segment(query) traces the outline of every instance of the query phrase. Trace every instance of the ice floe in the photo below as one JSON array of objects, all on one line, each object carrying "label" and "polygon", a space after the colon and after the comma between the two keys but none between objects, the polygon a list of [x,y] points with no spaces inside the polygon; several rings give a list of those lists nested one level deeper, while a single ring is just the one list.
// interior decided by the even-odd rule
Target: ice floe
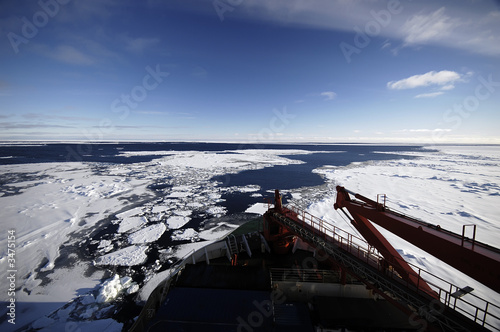
[{"label": "ice floe", "polygon": [[251,213],[262,214],[268,210],[269,206],[267,203],[256,203],[251,206],[244,212],[249,213]]},{"label": "ice floe", "polygon": [[124,248],[97,258],[95,261],[95,265],[131,266],[142,264],[147,258],[146,252],[148,248],[147,246],[137,245],[134,245]]},{"label": "ice floe", "polygon": [[188,197],[193,194],[191,192],[181,191],[174,191],[172,192],[165,197],[170,198],[181,198]]},{"label": "ice floe", "polygon": [[[131,277],[127,276],[120,278],[119,275],[114,275],[114,277],[105,281],[100,288],[96,299],[95,300],[96,303],[101,303],[108,302],[115,299],[118,295],[124,292],[128,294],[131,294],[137,291],[137,284],[133,281]],[[91,299],[85,302],[89,302],[87,304],[91,303]],[[92,297],[92,294],[87,296]]]},{"label": "ice floe", "polygon": [[134,244],[143,244],[152,242],[158,240],[166,230],[168,228],[162,223],[146,227],[133,233],[128,236],[129,243]]},{"label": "ice floe", "polygon": [[219,217],[224,215],[227,213],[227,209],[225,207],[221,206],[212,206],[206,210],[206,213],[210,214],[210,215]]},{"label": "ice floe", "polygon": [[42,331],[65,331],[69,330],[88,331],[122,331],[123,324],[117,322],[111,318],[116,308],[112,303],[116,298],[122,295],[129,295],[138,291],[139,287],[129,276],[119,277],[119,275],[114,275],[113,277],[104,281],[97,289],[80,296],[76,298],[71,302],[61,307],[49,314],[35,320],[29,328]]},{"label": "ice floe", "polygon": [[120,233],[124,233],[137,228],[143,225],[147,224],[148,221],[146,217],[142,216],[134,216],[132,217],[128,217],[120,221],[119,224],[118,232]]},{"label": "ice floe", "polygon": [[106,248],[106,247],[110,246],[112,242],[109,240],[101,240],[98,246],[98,249]]},{"label": "ice floe", "polygon": [[138,216],[138,215],[142,214],[142,208],[140,207],[135,207],[137,208],[127,209],[126,211],[116,214],[116,217],[123,219],[134,216]]},{"label": "ice floe", "polygon": [[177,230],[172,233],[171,237],[172,241],[179,241],[188,240],[192,242],[196,242],[199,238],[199,234],[192,228],[186,228],[188,229]]},{"label": "ice floe", "polygon": [[169,217],[166,222],[167,222],[169,228],[172,229],[177,229],[182,227],[190,221],[191,219],[188,217],[176,215],[176,216]]}]

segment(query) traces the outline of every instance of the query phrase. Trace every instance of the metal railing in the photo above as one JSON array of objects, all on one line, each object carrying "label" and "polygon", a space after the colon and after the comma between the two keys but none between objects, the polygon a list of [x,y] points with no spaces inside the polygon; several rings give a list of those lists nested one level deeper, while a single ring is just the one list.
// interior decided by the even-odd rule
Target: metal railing
[{"label": "metal railing", "polygon": [[280,281],[287,282],[300,282],[323,283],[338,283],[341,277],[340,272],[337,271],[325,270],[305,269],[281,268],[271,268],[270,273],[272,282],[276,282]]},{"label": "metal railing", "polygon": [[288,205],[283,208],[283,216],[292,221],[298,226],[296,232],[308,233],[314,237],[317,244],[322,247],[332,246],[346,252],[374,268],[387,277],[422,295],[430,295],[420,285],[420,280],[424,281],[437,293],[433,295],[439,299],[445,306],[462,314],[478,324],[489,329],[500,331],[500,306],[490,302],[470,293],[463,297],[459,297],[452,295],[461,289],[461,288],[413,264],[405,262],[413,268],[417,283],[416,287],[401,278],[397,272],[383,264],[384,258],[377,250],[363,239],[346,231],[295,206]]},{"label": "metal railing", "polygon": [[[434,225],[424,221],[424,220],[409,215],[403,212],[392,207],[385,206],[385,211],[397,216],[422,224],[422,226],[427,227],[435,228],[442,232],[455,237],[461,240],[461,247],[468,247],[472,249],[476,246],[482,247],[494,252],[500,252],[500,249],[493,246],[487,243],[484,243],[476,240],[476,235],[477,225],[471,224],[462,225],[462,232],[461,234],[442,228],[438,225]],[[466,227],[471,227],[473,228],[471,237],[466,236]]]}]

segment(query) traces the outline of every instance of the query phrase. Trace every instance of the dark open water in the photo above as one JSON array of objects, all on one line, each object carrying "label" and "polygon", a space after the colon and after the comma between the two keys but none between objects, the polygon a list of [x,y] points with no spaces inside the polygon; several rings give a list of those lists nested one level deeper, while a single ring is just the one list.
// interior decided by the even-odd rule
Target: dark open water
[{"label": "dark open water", "polygon": [[301,187],[318,185],[322,183],[320,176],[310,172],[314,169],[324,165],[345,166],[352,162],[362,162],[372,160],[385,160],[405,158],[411,157],[398,155],[398,152],[402,152],[420,150],[420,146],[351,145],[310,145],[276,144],[258,145],[252,144],[208,143],[95,143],[65,144],[59,143],[32,145],[0,145],[0,164],[16,164],[58,162],[72,162],[76,161],[130,164],[142,162],[147,162],[163,157],[160,155],[126,156],[120,153],[131,151],[192,151],[204,151],[225,152],[237,150],[256,149],[299,149],[311,151],[332,151],[332,153],[315,153],[308,155],[284,155],[288,158],[302,161],[306,163],[297,165],[278,166],[257,170],[245,171],[235,175],[219,177],[218,180],[227,186],[257,184],[265,190],[276,188],[289,189]]},{"label": "dark open water", "polygon": [[[295,165],[277,166],[214,177],[213,181],[218,181],[220,186],[226,187],[256,185],[260,186],[259,193],[263,196],[257,197],[250,193],[238,192],[223,194],[223,200],[219,204],[224,206],[227,210],[228,215],[241,213],[254,203],[263,201],[270,196],[267,191],[277,189],[291,189],[321,185],[325,182],[319,175],[312,172],[316,168],[326,165],[344,166],[354,162],[362,162],[372,160],[385,160],[407,158],[412,158],[397,153],[418,150],[420,146],[347,145],[290,145],[278,144],[266,145],[244,144],[210,143],[110,143],[72,144],[54,143],[48,144],[0,145],[0,164],[21,164],[55,162],[60,163],[80,161],[87,162],[130,164],[150,161],[163,157],[165,151],[206,151],[226,153],[236,150],[254,149],[307,150],[314,153],[306,155],[282,155],[288,158],[305,162]],[[0,187],[9,185],[11,178],[10,174],[0,174]],[[128,151],[132,152],[143,151],[152,151],[151,155],[132,156],[128,157],[122,153]],[[204,220],[194,216],[192,220],[186,227],[195,227]],[[148,187],[159,195],[163,193],[163,187],[152,184]],[[154,155],[154,151],[162,151],[161,155]],[[114,233],[110,226],[106,233]],[[35,176],[24,173],[24,177]],[[170,237],[168,232],[164,238]]]}]

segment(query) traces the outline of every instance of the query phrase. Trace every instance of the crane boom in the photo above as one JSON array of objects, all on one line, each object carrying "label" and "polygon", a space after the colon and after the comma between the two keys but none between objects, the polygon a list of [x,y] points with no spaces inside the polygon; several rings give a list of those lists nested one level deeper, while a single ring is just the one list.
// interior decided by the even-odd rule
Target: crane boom
[{"label": "crane boom", "polygon": [[[475,240],[475,231],[472,239],[466,238],[464,234],[460,235],[443,229],[439,226],[433,225],[390,210],[381,204],[361,195],[350,192],[343,187],[337,185],[337,197],[334,209],[346,208],[356,221],[352,223],[357,228],[358,219],[367,219],[422,249],[494,290],[500,294],[500,250]],[[350,193],[359,200],[354,200],[350,197]]]}]

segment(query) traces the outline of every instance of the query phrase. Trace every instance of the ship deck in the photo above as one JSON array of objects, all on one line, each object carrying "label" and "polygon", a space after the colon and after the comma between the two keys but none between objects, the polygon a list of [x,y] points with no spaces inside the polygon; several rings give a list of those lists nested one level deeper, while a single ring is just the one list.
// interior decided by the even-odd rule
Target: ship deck
[{"label": "ship deck", "polygon": [[284,254],[274,254],[264,250],[259,235],[255,233],[247,238],[251,255],[243,249],[238,255],[237,265],[233,265],[226,256],[186,265],[171,283],[166,298],[147,327],[146,331],[325,331],[341,331],[345,329],[352,331],[407,331],[416,330],[418,326],[413,325],[408,316],[388,302],[375,295],[362,284],[348,277],[342,285],[340,273],[327,262],[318,260],[312,252],[300,249]]}]

